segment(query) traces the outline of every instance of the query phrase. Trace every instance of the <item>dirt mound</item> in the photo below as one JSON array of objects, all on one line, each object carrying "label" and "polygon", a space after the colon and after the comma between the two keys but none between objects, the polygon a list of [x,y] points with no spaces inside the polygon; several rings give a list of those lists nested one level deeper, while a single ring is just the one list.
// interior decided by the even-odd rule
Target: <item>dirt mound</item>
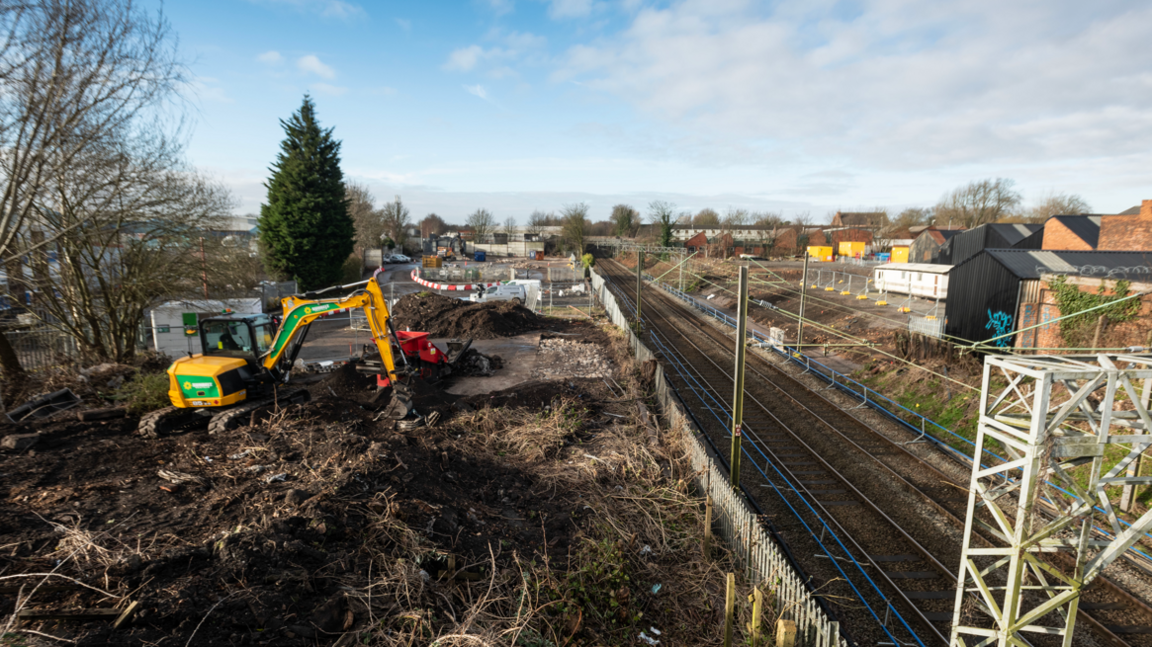
[{"label": "dirt mound", "polygon": [[512,336],[538,329],[543,324],[535,313],[510,301],[476,303],[430,293],[408,294],[398,301],[392,311],[393,324],[397,329],[427,332],[434,338],[456,337],[478,339],[490,339]]}]

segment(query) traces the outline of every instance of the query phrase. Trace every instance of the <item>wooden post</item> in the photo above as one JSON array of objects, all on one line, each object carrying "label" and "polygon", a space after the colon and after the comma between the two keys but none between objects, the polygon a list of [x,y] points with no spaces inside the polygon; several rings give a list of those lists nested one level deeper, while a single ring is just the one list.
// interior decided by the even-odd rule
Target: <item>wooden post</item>
[{"label": "wooden post", "polygon": [[710,559],[710,548],[712,537],[712,518],[713,502],[710,493],[706,498],[706,507],[704,527],[703,548],[703,554],[705,559]]},{"label": "wooden post", "polygon": [[733,573],[727,573],[727,587],[725,603],[725,618],[724,647],[732,647],[734,616],[735,594],[735,581]]},{"label": "wooden post", "polygon": [[759,647],[761,639],[761,619],[763,607],[763,594],[759,587],[755,587],[752,595],[753,609],[750,629],[751,639],[751,647]]},{"label": "wooden post", "polygon": [[776,624],[776,647],[795,647],[797,634],[797,630],[796,623],[791,620],[779,619]]},{"label": "wooden post", "polygon": [[739,267],[739,281],[737,321],[737,333],[735,345],[735,366],[730,467],[730,478],[733,488],[739,488],[742,444],[742,417],[746,351],[746,341],[748,298],[748,269],[745,264]]},{"label": "wooden post", "polygon": [[1094,351],[1098,348],[1103,327],[1106,320],[1106,315],[1102,315],[1098,317],[1091,349]]}]

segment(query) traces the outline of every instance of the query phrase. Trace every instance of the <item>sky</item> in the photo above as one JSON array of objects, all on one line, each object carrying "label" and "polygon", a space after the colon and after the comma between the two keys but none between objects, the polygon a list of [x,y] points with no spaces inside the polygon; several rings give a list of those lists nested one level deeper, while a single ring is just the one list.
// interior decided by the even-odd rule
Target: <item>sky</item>
[{"label": "sky", "polygon": [[554,211],[584,201],[593,220],[606,219],[614,204],[628,203],[644,213],[652,200],[670,201],[681,211],[744,209],[810,215],[819,223],[836,211],[932,205],[951,189],[976,179],[1012,178],[1028,205],[1054,192],[1081,195],[1096,213],[1116,213],[1152,197],[1152,47],[1147,46],[1152,2],[1037,0],[751,2],[742,0],[478,0],[454,2],[356,2],[352,0],[202,0],[164,3],[163,10],[190,65],[188,160],[234,192],[237,214],[257,213],[283,132],[280,125],[310,92],[320,121],[341,140],[345,178],[367,185],[380,203],[399,196],[417,220],[431,212],[457,224],[478,207],[525,223],[532,210]]}]

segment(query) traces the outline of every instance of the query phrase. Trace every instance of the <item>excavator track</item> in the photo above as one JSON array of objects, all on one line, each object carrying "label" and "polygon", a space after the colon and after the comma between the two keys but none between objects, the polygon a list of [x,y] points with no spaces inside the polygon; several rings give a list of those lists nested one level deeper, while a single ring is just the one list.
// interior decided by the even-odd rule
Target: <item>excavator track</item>
[{"label": "excavator track", "polygon": [[209,425],[209,417],[198,410],[170,406],[149,413],[143,416],[140,421],[137,430],[139,434],[145,437],[154,439],[194,427],[201,427]]},{"label": "excavator track", "polygon": [[247,424],[251,417],[252,413],[278,406],[285,406],[307,402],[311,399],[310,393],[302,388],[280,392],[276,397],[269,397],[251,401],[232,407],[213,416],[208,427],[210,434],[214,434],[226,432]]}]

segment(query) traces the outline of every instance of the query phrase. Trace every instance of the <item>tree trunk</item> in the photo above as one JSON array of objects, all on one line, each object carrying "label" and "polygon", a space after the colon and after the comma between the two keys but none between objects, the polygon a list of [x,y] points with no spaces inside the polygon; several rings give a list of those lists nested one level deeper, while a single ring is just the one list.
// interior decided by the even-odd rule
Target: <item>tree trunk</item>
[{"label": "tree trunk", "polygon": [[0,370],[2,368],[3,376],[11,383],[15,380],[25,377],[26,373],[21,364],[19,359],[10,343],[3,331],[0,331]]}]

